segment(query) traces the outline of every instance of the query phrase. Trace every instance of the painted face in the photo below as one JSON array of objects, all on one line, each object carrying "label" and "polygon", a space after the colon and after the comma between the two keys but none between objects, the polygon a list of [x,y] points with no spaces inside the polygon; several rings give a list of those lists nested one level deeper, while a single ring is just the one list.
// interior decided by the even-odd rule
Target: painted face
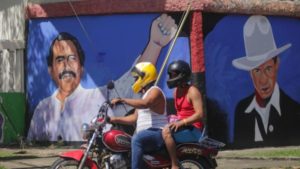
[{"label": "painted face", "polygon": [[56,41],[53,46],[53,66],[49,68],[49,72],[56,83],[58,87],[60,92],[64,92],[68,95],[72,93],[76,88],[79,85],[83,71],[83,67],[81,66],[79,56],[76,48],[72,41],[68,40],[62,40],[60,41]]},{"label": "painted face", "polygon": [[279,65],[279,59],[277,58],[276,64],[275,61],[272,59],[268,60],[268,61],[256,68],[250,71],[251,76],[254,84],[254,86],[257,92],[262,99],[266,99],[270,97],[272,95],[277,79],[277,73]]}]

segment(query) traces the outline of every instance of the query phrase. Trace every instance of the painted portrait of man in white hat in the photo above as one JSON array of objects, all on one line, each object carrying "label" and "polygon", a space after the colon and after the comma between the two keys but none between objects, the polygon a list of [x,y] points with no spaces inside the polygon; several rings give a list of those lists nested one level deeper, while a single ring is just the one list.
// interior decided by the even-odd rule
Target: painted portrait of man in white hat
[{"label": "painted portrait of man in white hat", "polygon": [[249,72],[255,91],[254,93],[239,101],[235,109],[234,126],[234,143],[238,144],[273,145],[287,145],[291,144],[295,141],[295,137],[299,139],[299,132],[300,126],[299,124],[300,104],[295,101],[286,94],[279,86],[277,80],[281,54],[292,48],[292,44],[288,43],[281,46],[277,46],[274,37],[271,24],[266,16],[254,15],[249,17],[244,25],[243,32],[244,43],[246,56],[245,56],[232,60],[232,65],[237,69]]}]

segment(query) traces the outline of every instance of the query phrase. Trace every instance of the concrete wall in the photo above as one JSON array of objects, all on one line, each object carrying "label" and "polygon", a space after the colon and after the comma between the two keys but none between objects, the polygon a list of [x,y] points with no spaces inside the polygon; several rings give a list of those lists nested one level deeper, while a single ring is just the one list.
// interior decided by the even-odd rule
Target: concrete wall
[{"label": "concrete wall", "polygon": [[[65,1],[67,0],[1,0],[0,11],[0,40],[19,40],[24,41],[25,39],[25,20],[26,16],[25,9],[28,3],[52,3]],[[75,0],[70,0],[73,1]]]},{"label": "concrete wall", "polygon": [[1,1],[0,12],[0,40],[20,40],[24,41],[25,19],[25,14],[24,16],[25,10],[24,11],[26,3],[27,5],[27,0],[22,1],[20,0],[3,0],[5,1]]}]

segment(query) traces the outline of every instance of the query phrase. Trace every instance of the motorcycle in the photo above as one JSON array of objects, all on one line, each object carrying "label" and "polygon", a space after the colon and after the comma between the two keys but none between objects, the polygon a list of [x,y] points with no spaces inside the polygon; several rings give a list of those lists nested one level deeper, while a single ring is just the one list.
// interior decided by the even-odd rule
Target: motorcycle
[{"label": "motorcycle", "polygon": [[[107,113],[110,106],[109,101],[105,101],[102,105],[97,116],[91,122],[91,124],[83,124],[82,128],[83,134],[83,138],[87,140],[87,144],[82,149],[65,152],[59,155],[59,158],[52,164],[51,169],[69,168],[88,169],[124,169],[131,168],[130,164],[131,158],[131,135],[126,132],[121,125],[111,127],[110,129],[106,129],[109,120]],[[226,145],[223,143],[203,135],[198,143],[185,143],[177,144],[176,152],[182,169],[212,169],[217,167],[217,163],[215,157],[217,156],[219,149]],[[153,168],[171,168],[171,162],[167,150],[164,148],[157,152],[148,152],[143,155],[144,164],[147,166],[145,168],[155,169]]]}]

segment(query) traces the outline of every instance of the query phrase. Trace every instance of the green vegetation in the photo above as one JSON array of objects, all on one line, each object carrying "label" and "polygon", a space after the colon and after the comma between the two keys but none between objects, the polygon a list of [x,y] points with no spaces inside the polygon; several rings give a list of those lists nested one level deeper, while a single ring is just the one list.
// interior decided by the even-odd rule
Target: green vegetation
[{"label": "green vegetation", "polygon": [[258,149],[260,148],[254,149],[250,149],[242,151],[229,151],[221,153],[220,152],[220,156],[225,157],[247,158],[289,158],[300,158],[300,148],[298,147],[291,147],[287,148],[283,148],[285,149],[279,148],[264,148]]},{"label": "green vegetation", "polygon": [[[0,152],[0,159],[3,158],[17,156],[11,152],[1,151]],[[0,167],[0,169],[1,169],[1,168]]]},{"label": "green vegetation", "polygon": [[254,157],[258,157],[273,158],[278,158],[283,157],[287,158],[300,157],[300,151],[299,147],[298,149],[294,148],[296,149],[287,149],[277,150],[277,149],[265,151],[260,151],[254,152],[249,154],[248,156]]},{"label": "green vegetation", "polygon": [[6,168],[0,165],[0,169],[6,169]]}]

